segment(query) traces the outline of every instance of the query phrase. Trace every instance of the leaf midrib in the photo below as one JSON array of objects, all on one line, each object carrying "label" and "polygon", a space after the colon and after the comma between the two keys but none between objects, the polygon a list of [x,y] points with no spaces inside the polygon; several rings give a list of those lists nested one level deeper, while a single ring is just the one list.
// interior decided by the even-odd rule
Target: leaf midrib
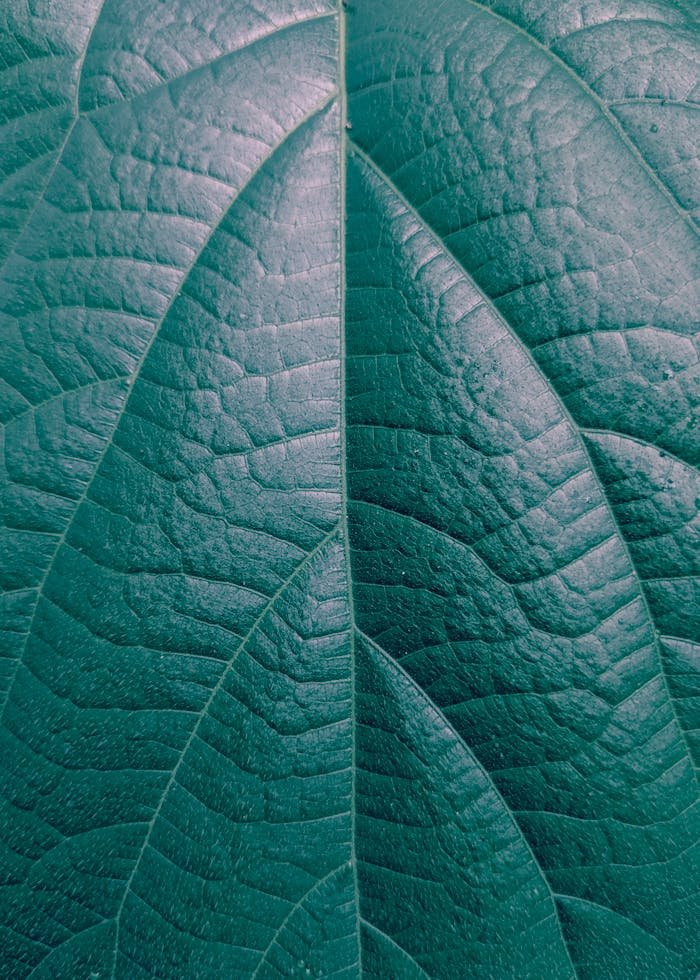
[{"label": "leaf midrib", "polygon": [[348,111],[346,68],[347,30],[344,0],[338,0],[337,12],[338,26],[339,144],[339,375],[340,380],[339,403],[341,522],[346,573],[350,627],[349,641],[350,645],[351,776],[350,811],[351,833],[350,848],[353,880],[358,974],[363,974],[360,896],[356,849],[357,753],[357,724],[355,619],[348,517],[349,492],[348,488],[347,459],[346,303],[347,281],[346,270],[347,186]]}]

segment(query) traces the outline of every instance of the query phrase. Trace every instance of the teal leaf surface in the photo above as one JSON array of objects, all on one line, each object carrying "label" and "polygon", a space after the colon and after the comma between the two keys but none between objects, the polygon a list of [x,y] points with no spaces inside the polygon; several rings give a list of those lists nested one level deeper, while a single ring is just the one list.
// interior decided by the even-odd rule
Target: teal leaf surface
[{"label": "teal leaf surface", "polygon": [[697,169],[700,30],[691,3],[631,0],[609,5],[567,0],[446,0],[437,7],[386,0],[231,0],[9,1],[0,21],[4,97],[0,129],[0,485],[2,493],[0,635],[0,973],[7,978],[378,978],[693,980],[700,969],[698,934],[700,704]]}]

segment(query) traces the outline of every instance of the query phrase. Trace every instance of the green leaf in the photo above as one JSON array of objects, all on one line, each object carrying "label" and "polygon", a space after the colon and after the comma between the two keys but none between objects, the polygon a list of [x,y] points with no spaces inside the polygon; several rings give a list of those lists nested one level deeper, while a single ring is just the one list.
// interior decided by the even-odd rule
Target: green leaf
[{"label": "green leaf", "polygon": [[8,978],[432,977],[692,980],[696,975],[700,694],[698,598],[697,275],[697,22],[689,5],[661,0],[602,7],[570,0],[447,0],[436,7],[388,0],[278,0],[257,6],[216,0],[9,2],[0,22],[7,99],[0,124],[0,360],[2,529],[0,963]]}]

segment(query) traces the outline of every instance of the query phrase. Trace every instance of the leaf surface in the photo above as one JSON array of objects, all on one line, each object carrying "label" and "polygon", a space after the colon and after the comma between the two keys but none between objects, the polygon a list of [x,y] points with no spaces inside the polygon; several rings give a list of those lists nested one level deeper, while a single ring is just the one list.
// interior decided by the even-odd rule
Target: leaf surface
[{"label": "leaf surface", "polygon": [[689,978],[696,976],[699,685],[696,384],[697,232],[694,218],[698,25],[682,3],[619,4],[614,14],[575,3],[446,1],[437,7],[357,0],[346,9],[317,0],[249,4],[178,0],[147,9],[135,0],[71,3],[52,19],[48,8],[11,2],[2,37],[10,99],[0,139],[8,150],[0,177],[3,548],[1,929],[3,974],[12,977],[434,977]]}]

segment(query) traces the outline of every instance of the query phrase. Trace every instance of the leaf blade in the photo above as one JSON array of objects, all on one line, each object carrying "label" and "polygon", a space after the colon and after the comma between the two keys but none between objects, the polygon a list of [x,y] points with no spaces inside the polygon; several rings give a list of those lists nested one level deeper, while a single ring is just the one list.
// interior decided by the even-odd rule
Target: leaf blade
[{"label": "leaf blade", "polygon": [[[671,77],[663,46],[671,36],[690,51],[685,12],[657,3],[662,29],[568,3],[448,4],[427,12],[386,1],[337,9],[320,0],[285,0],[257,7],[188,0],[151,9],[130,0],[106,4],[84,50],[74,120],[31,228],[5,266],[3,391],[7,540],[15,550],[6,573],[7,652],[29,635],[4,716],[3,966],[15,976],[388,976],[636,976],[645,970],[683,979],[694,975],[692,869],[698,837],[692,764],[698,701],[693,640],[653,632],[693,633],[676,600],[694,570],[690,304],[691,226],[677,210],[688,198],[686,66]],[[669,107],[632,91],[657,65],[678,98]],[[675,132],[655,142],[636,123],[654,118]],[[650,53],[621,61],[619,37]]]}]

